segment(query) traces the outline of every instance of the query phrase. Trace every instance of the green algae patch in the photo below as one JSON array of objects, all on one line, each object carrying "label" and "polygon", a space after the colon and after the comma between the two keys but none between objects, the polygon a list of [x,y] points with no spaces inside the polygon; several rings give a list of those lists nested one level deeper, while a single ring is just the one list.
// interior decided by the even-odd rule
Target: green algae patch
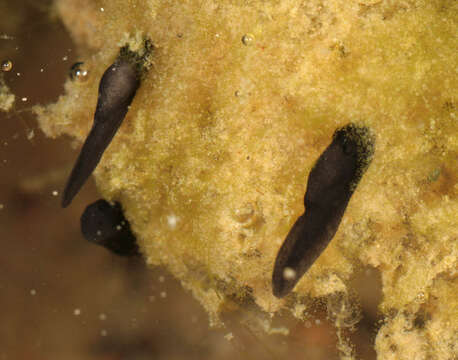
[{"label": "green algae patch", "polygon": [[[286,307],[302,319],[302,312],[294,311],[302,300],[350,293],[349,279],[360,264],[375,266],[381,272],[383,299],[379,309],[388,316],[377,338],[376,349],[381,359],[404,359],[411,345],[417,343],[420,355],[444,360],[453,356],[458,328],[458,315],[446,308],[456,300],[458,186],[457,182],[458,130],[456,115],[457,66],[456,47],[457,5],[450,1],[409,1],[398,4],[382,1],[191,1],[174,3],[158,1],[97,1],[89,3],[61,0],[55,6],[74,37],[90,75],[84,83],[68,81],[57,103],[36,109],[41,127],[51,137],[68,134],[82,141],[91,127],[100,77],[126,42],[133,49],[147,37],[155,46],[152,63],[120,129],[95,172],[97,185],[105,199],[120,201],[148,264],[166,266],[201,302],[216,323],[221,312],[253,302],[262,312],[273,313]],[[272,296],[271,279],[275,257],[291,226],[302,212],[307,176],[320,154],[329,144],[335,129],[351,122],[370,128],[376,139],[374,158],[352,197],[334,240],[284,301]],[[415,321],[415,313],[426,308],[432,319],[407,334],[397,329]],[[87,16],[91,26],[84,26],[80,16]],[[81,12],[72,11],[77,2]]]}]

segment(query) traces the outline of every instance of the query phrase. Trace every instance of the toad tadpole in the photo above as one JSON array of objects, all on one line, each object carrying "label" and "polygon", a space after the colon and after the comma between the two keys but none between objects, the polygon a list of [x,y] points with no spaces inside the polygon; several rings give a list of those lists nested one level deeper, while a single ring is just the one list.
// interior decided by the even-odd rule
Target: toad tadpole
[{"label": "toad tadpole", "polygon": [[336,130],[331,143],[321,155],[310,172],[304,199],[305,213],[299,217],[288,234],[276,257],[272,278],[273,294],[279,298],[286,296],[324,250],[335,235],[349,201],[363,174],[370,163],[374,149],[374,140],[368,128],[351,123]]},{"label": "toad tadpole", "polygon": [[97,166],[104,152],[112,140],[129,110],[130,105],[140,85],[143,72],[148,66],[148,57],[154,47],[149,40],[145,40],[145,45],[141,54],[130,51],[128,46],[123,47],[114,63],[106,69],[100,81],[98,92],[98,99],[92,128],[84,143],[64,190],[61,204],[64,208],[68,206]]}]

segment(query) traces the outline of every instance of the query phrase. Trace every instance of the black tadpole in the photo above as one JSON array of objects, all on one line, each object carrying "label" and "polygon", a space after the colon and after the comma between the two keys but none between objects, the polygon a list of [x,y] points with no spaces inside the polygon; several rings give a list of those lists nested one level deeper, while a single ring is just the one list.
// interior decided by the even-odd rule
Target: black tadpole
[{"label": "black tadpole", "polygon": [[374,139],[368,128],[349,124],[335,131],[331,143],[317,160],[308,177],[307,189],[304,197],[305,213],[299,217],[288,234],[280,249],[275,262],[272,279],[273,293],[276,297],[281,298],[287,295],[325,249],[336,233],[348,203],[364,172],[370,164],[374,150]]},{"label": "black tadpole", "polygon": [[123,47],[119,56],[115,62],[104,72],[99,85],[99,89],[98,100],[95,112],[93,125],[89,134],[84,143],[78,158],[72,171],[64,190],[61,204],[64,208],[68,206],[92,173],[98,164],[103,154],[115,135],[127,113],[130,105],[140,84],[140,79],[143,68],[143,63],[153,48],[152,44],[146,40],[145,45],[144,54],[141,56],[128,50],[128,47]]},{"label": "black tadpole", "polygon": [[102,199],[101,199],[87,206],[81,217],[81,230],[85,239],[96,244],[100,245],[121,256],[131,256],[138,255],[139,251],[135,236],[132,234],[129,223],[125,218],[119,203],[112,204]]}]

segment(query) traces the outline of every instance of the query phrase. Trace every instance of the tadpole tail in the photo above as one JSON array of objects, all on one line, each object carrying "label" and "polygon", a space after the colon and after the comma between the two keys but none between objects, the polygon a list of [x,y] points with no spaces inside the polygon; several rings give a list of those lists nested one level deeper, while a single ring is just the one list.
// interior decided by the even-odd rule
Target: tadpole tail
[{"label": "tadpole tail", "polygon": [[306,193],[304,199],[305,213],[299,217],[288,234],[278,253],[275,263],[272,278],[273,293],[276,297],[281,298],[287,295],[325,249],[336,233],[349,201],[364,172],[370,164],[374,149],[373,145],[374,140],[367,128],[350,124],[334,132],[333,140],[319,158],[309,174]]},{"label": "tadpole tail", "polygon": [[341,205],[334,209],[325,210],[315,209],[316,210],[309,209],[301,216],[296,221],[286,238],[278,254],[275,262],[272,280],[273,288],[273,294],[278,298],[282,298],[291,292],[297,283],[313,264],[325,249],[334,236],[337,230],[348,202],[344,200]]},{"label": "tadpole tail", "polygon": [[92,128],[84,144],[64,190],[61,204],[64,208],[68,206],[92,173],[99,162],[104,152],[112,140],[120,126],[126,114],[138,88],[140,83],[137,69],[134,63],[128,59],[121,57],[116,60],[104,73],[99,85],[99,95]]},{"label": "tadpole tail", "polygon": [[117,122],[119,123],[111,123],[105,124],[95,123],[85,141],[65,187],[62,198],[61,206],[64,208],[68,206],[95,169],[99,162],[105,150],[111,142],[119,127],[122,121]]}]

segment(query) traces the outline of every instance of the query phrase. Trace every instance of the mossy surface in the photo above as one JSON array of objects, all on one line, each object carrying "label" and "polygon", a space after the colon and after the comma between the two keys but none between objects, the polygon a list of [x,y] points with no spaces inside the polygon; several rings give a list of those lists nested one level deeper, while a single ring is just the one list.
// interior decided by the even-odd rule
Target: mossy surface
[{"label": "mossy surface", "polygon": [[[293,307],[304,299],[348,292],[348,281],[356,267],[366,264],[380,269],[383,285],[382,313],[391,314],[377,337],[376,348],[381,359],[408,359],[408,349],[417,341],[422,358],[447,359],[456,354],[458,316],[456,312],[458,237],[458,187],[457,183],[458,131],[456,112],[457,73],[456,40],[458,13],[457,2],[412,0],[400,3],[389,1],[188,1],[184,2],[142,1],[90,1],[56,0],[56,8],[74,36],[89,73],[87,82],[68,81],[58,103],[36,109],[42,129],[51,137],[69,134],[83,141],[92,123],[100,77],[126,43],[134,50],[148,37],[155,46],[153,62],[119,131],[95,172],[97,184],[104,198],[121,202],[149,265],[163,264],[198,298],[216,321],[220,312],[250,299],[266,312],[273,313],[285,307]],[[335,238],[285,301],[272,297],[271,276],[276,253],[296,218],[303,212],[303,200],[308,173],[337,128],[352,122],[366,126],[376,135],[374,159],[352,197]],[[407,334],[396,327],[405,327],[420,310],[427,314],[423,325]],[[299,318],[304,313],[293,311]]]}]

